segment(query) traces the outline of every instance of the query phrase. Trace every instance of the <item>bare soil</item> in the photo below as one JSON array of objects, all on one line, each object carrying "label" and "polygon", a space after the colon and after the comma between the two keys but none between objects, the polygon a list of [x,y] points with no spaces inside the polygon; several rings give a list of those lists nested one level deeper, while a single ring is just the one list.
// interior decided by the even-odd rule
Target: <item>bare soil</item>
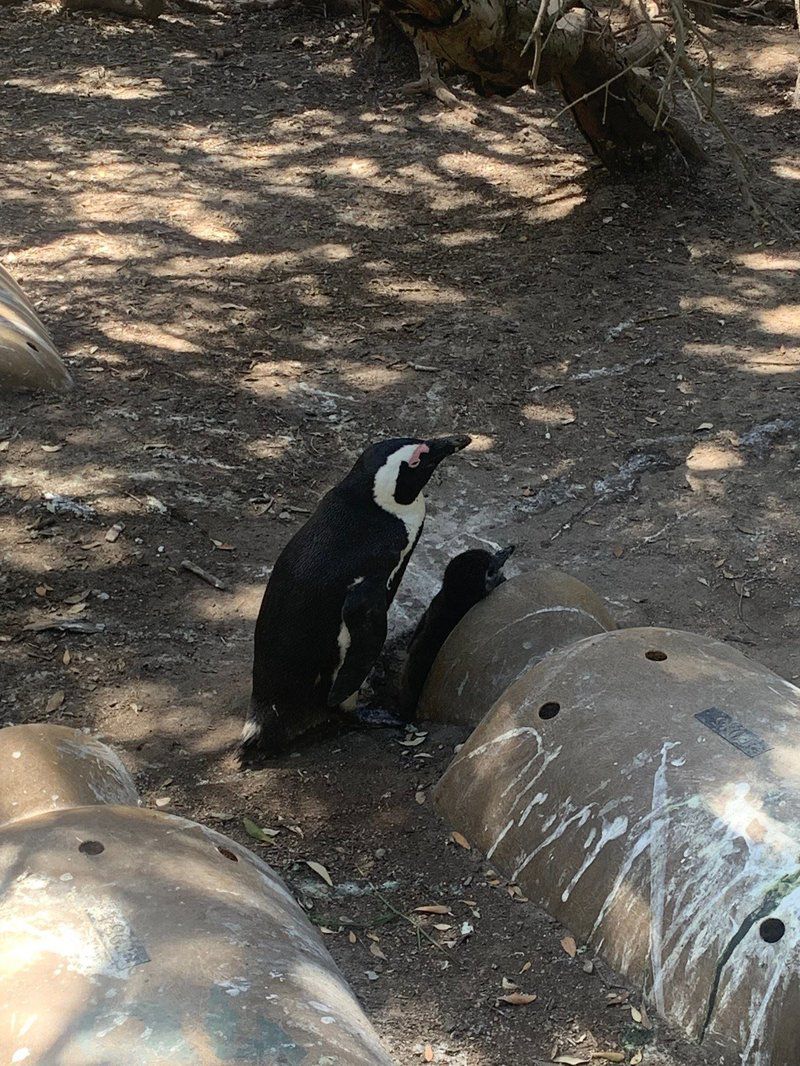
[{"label": "bare soil", "polygon": [[[412,623],[433,591],[447,557],[482,540],[517,544],[514,567],[562,566],[604,593],[622,624],[670,624],[727,639],[790,679],[800,676],[797,445],[800,434],[800,253],[778,225],[757,226],[746,213],[713,134],[704,134],[716,159],[697,174],[626,185],[594,166],[553,95],[522,93],[507,101],[481,100],[461,88],[462,108],[403,98],[375,65],[356,21],[324,22],[295,10],[164,17],[156,26],[61,14],[31,5],[0,9],[2,109],[0,258],[35,300],[78,381],[68,398],[13,397],[0,402],[0,716],[5,723],[50,719],[95,731],[121,749],[147,800],[214,825],[248,843],[241,818],[284,829],[264,853],[304,901],[398,1063],[419,1061],[429,1044],[437,1062],[509,1066],[645,1042],[645,1063],[710,1063],[713,1058],[633,1021],[626,992],[599,961],[563,950],[564,931],[524,901],[474,853],[457,845],[431,809],[429,791],[464,734],[438,726],[414,749],[386,730],[326,736],[260,771],[240,773],[231,755],[248,689],[253,624],[269,569],[281,546],[367,441],[384,436],[472,432],[477,447],[450,462],[430,491],[430,520],[394,610],[395,633]],[[714,28],[722,107],[752,159],[774,214],[800,225],[799,114],[788,109],[799,41],[789,28]],[[91,506],[96,518],[48,512],[42,494],[57,493]],[[103,626],[93,634],[24,628],[56,617]],[[503,1004],[503,978],[539,997],[526,1007]],[[427,916],[420,934],[406,917],[425,904],[448,905],[453,916]],[[230,586],[217,591],[181,566],[188,559]],[[324,863],[337,887],[331,894],[302,860]],[[125,524],[116,542],[104,536],[113,523]]]}]

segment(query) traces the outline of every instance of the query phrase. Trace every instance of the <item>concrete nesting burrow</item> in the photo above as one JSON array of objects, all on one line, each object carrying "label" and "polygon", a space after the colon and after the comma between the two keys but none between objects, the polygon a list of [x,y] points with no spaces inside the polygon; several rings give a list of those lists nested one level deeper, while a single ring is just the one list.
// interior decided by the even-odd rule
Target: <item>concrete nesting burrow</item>
[{"label": "concrete nesting burrow", "polygon": [[587,586],[573,577],[553,570],[545,569],[524,573],[508,580],[468,612],[444,644],[431,670],[420,700],[417,717],[476,726],[497,697],[522,673],[557,648],[573,643],[584,637],[616,628],[616,623],[602,599]]},{"label": "concrete nesting burrow", "polygon": [[517,678],[495,702],[441,779],[434,796],[438,811],[525,892],[645,992],[655,1010],[728,1061],[754,1066],[797,1066],[800,1043],[800,690],[723,643],[680,631],[643,628],[601,633],[556,651]]},{"label": "concrete nesting burrow", "polygon": [[158,1066],[166,1062],[191,1066],[245,1066],[267,1063],[310,1066],[390,1066],[391,1061],[316,931],[274,871],[252,853],[229,838],[186,819],[138,807],[134,783],[111,749],[71,729],[40,724],[0,729],[0,1046],[12,1061],[31,1066],[107,1066],[108,1062]]},{"label": "concrete nesting burrow", "polygon": [[60,391],[70,387],[73,381],[61,360],[45,327],[34,308],[21,289],[4,268],[0,264],[0,390],[20,388],[43,389]]}]

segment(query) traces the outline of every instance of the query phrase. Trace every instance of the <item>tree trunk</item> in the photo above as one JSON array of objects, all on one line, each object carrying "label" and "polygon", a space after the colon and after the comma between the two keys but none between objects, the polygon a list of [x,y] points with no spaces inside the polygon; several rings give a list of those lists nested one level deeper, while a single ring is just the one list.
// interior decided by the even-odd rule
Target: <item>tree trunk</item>
[{"label": "tree trunk", "polygon": [[96,11],[117,14],[125,17],[155,20],[163,13],[165,5],[163,0],[60,0],[60,6],[63,10],[76,11]]},{"label": "tree trunk", "polygon": [[[535,0],[455,0],[378,0],[381,6],[392,13],[410,35],[436,56],[470,76],[484,94],[509,95],[526,84],[555,84],[565,98],[573,118],[599,158],[610,169],[627,172],[648,168],[663,161],[677,149],[687,159],[702,160],[704,152],[680,123],[666,112],[659,115],[658,90],[626,59],[605,22],[592,10],[579,6],[580,0],[572,0],[572,11],[550,0],[547,9],[540,9]],[[651,55],[658,47],[655,34]],[[648,57],[641,55],[634,60],[641,63]]]}]

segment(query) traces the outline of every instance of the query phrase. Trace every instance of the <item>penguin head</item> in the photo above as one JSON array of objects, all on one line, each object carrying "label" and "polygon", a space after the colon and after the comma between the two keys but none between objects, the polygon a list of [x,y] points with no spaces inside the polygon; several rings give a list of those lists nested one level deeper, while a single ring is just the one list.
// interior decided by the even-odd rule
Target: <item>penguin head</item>
[{"label": "penguin head", "polygon": [[449,562],[444,574],[443,589],[448,602],[465,606],[473,606],[506,580],[502,572],[503,566],[514,550],[514,544],[494,553],[481,549],[471,549],[460,554]]},{"label": "penguin head", "polygon": [[368,447],[358,459],[348,480],[355,479],[359,484],[366,480],[376,503],[384,509],[393,512],[414,502],[423,490],[436,468],[442,460],[467,446],[472,438],[466,436],[451,436],[429,439],[407,438],[397,438],[379,442]]}]

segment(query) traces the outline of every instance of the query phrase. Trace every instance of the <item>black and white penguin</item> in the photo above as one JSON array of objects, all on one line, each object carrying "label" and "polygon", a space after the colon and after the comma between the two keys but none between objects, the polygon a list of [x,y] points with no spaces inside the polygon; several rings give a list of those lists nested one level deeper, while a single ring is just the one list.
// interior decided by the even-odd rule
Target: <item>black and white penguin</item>
[{"label": "black and white penguin", "polygon": [[297,736],[328,718],[332,709],[354,710],[360,687],[378,657],[386,637],[388,611],[420,535],[425,517],[424,488],[441,460],[470,444],[469,436],[450,436],[431,439],[399,438],[373,444],[363,452],[348,475],[323,497],[314,513],[288,543],[276,561],[262,601],[255,632],[252,698],[240,743],[240,754],[279,754]]},{"label": "black and white penguin", "polygon": [[413,720],[424,684],[437,655],[450,633],[469,610],[506,579],[501,570],[514,550],[514,544],[493,553],[480,549],[468,550],[453,558],[447,565],[441,587],[420,620],[410,640],[406,659],[401,677],[398,713],[406,721]]}]

